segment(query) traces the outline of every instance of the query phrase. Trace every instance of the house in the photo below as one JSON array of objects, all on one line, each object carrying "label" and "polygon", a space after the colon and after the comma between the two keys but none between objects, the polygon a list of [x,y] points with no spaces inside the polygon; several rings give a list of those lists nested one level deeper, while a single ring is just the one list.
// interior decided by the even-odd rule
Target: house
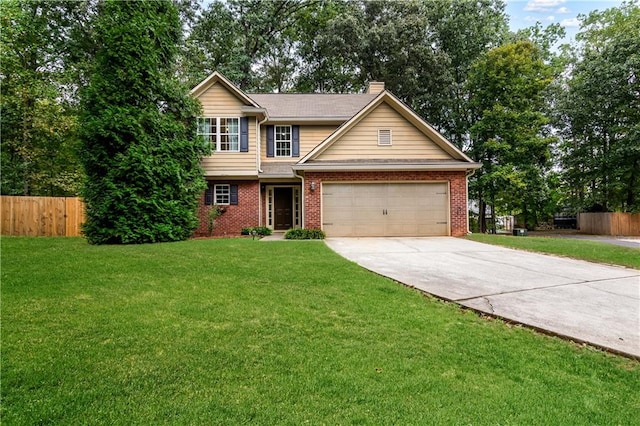
[{"label": "house", "polygon": [[215,235],[239,235],[243,227],[265,226],[277,231],[293,228],[321,228],[330,236],[462,236],[468,232],[467,203],[467,177],[480,166],[453,145],[378,82],[371,83],[366,94],[252,94],[243,92],[220,73],[215,72],[190,91],[203,105],[203,116],[198,119],[198,131],[212,153],[201,160],[209,186],[202,198],[200,212],[201,224],[196,233],[207,234],[207,212],[213,204],[222,207],[223,212],[216,221]]}]

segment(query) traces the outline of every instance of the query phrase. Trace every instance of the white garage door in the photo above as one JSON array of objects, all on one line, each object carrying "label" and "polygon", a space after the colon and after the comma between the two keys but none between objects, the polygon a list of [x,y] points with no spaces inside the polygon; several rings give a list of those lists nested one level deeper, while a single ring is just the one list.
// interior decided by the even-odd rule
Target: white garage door
[{"label": "white garage door", "polygon": [[449,234],[448,183],[322,183],[322,216],[323,229],[328,236],[445,236]]}]

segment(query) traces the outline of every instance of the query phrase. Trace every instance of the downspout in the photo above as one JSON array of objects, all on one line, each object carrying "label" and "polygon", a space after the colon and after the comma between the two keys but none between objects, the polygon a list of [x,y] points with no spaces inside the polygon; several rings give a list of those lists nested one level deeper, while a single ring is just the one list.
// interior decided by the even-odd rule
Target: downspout
[{"label": "downspout", "polygon": [[472,233],[469,226],[470,221],[469,218],[469,178],[475,174],[475,169],[471,169],[466,172],[466,177],[465,181],[467,200],[467,204],[466,208],[467,212],[467,235],[472,234]]},{"label": "downspout", "polygon": [[303,175],[299,175],[297,171],[295,169],[294,172],[294,176],[300,179],[301,181],[301,228],[304,229],[305,227],[305,218],[306,220],[305,211],[305,179]]},{"label": "downspout", "polygon": [[[256,117],[257,128],[256,129],[256,161],[258,174],[262,173],[261,164],[261,129],[262,125],[269,119],[265,112],[265,117],[262,121],[258,121],[257,116]],[[258,183],[259,187],[258,196],[258,204],[259,208],[258,211],[259,217],[259,221],[258,226],[263,226],[262,219],[262,185],[258,176]]]}]

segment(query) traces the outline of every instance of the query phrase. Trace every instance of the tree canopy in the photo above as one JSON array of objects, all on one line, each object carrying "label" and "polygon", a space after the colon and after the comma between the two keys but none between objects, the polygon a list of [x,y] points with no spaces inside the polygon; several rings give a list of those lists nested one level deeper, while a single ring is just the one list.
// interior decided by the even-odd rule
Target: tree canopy
[{"label": "tree canopy", "polygon": [[637,4],[625,3],[620,7],[592,13],[583,18],[579,39],[581,43],[570,63],[572,71],[559,83],[563,85],[558,104],[556,125],[561,130],[562,142],[560,146],[563,181],[568,201],[578,210],[595,211],[640,211],[640,8]]},{"label": "tree canopy", "polygon": [[[480,202],[482,213],[515,214],[531,228],[555,211],[640,211],[640,97],[638,88],[640,8],[637,1],[579,17],[582,26],[576,44],[556,47],[564,32],[559,25],[538,25],[510,34],[504,0],[409,0],[401,2],[381,0],[216,0],[203,4],[199,0],[143,1],[117,6],[106,0],[7,0],[0,2],[0,21],[1,189],[3,194],[78,195],[85,172],[88,178],[118,173],[116,168],[96,174],[102,160],[128,152],[143,165],[142,151],[159,155],[160,150],[185,150],[190,159],[180,164],[188,169],[195,148],[189,144],[195,129],[186,123],[196,110],[182,95],[217,69],[244,90],[267,92],[361,92],[369,81],[378,80],[460,148],[485,165],[470,181],[471,193]],[[141,29],[130,29],[140,46],[124,48],[125,18],[141,20]],[[88,160],[89,137],[104,142],[106,135],[113,138],[109,150]],[[174,131],[181,135],[174,146],[156,147],[149,140],[161,140]],[[122,122],[120,130],[110,129],[106,115],[97,105],[118,107],[103,108]],[[106,89],[125,80],[134,90],[128,95]],[[130,189],[138,197],[145,189],[153,193],[157,187],[133,184]],[[130,113],[124,113],[130,105],[150,105],[155,104]],[[116,26],[124,39],[111,43],[115,33]],[[151,127],[159,129],[157,137],[144,133]],[[104,10],[113,10],[114,17],[105,16]],[[83,193],[89,199],[99,191]],[[156,84],[150,81],[162,73]]]}]

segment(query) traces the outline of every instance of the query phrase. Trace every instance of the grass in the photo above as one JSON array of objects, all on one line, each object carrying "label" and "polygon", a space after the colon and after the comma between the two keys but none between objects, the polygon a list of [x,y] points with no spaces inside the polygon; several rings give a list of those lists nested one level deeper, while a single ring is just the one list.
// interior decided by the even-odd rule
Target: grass
[{"label": "grass", "polygon": [[640,250],[635,248],[618,246],[606,243],[586,240],[554,237],[514,237],[506,235],[472,234],[465,238],[475,241],[507,247],[562,256],[599,263],[623,266],[640,270]]},{"label": "grass", "polygon": [[489,319],[422,295],[338,257],[321,242],[261,242],[248,239],[194,240],[180,243],[128,246],[89,246],[79,238],[2,238],[2,425],[51,424],[142,425],[155,424],[403,424],[637,424],[640,419],[640,363]]}]

